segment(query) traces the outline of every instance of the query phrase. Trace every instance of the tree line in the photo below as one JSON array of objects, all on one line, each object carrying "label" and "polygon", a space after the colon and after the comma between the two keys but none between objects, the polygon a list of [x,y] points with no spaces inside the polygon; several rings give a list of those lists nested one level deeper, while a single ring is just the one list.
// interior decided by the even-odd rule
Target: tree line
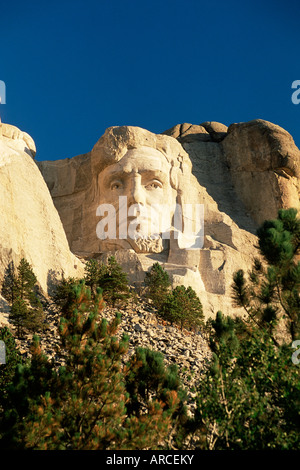
[{"label": "tree line", "polygon": [[52,299],[60,313],[59,333],[61,354],[65,363],[59,367],[41,351],[39,335],[34,336],[30,359],[23,359],[16,346],[14,335],[21,335],[28,331],[39,333],[44,329],[43,308],[33,271],[26,260],[22,260],[16,271],[9,267],[1,292],[11,305],[12,322],[15,326],[15,332],[6,327],[0,329],[0,339],[4,339],[7,349],[7,362],[0,366],[0,449],[110,449],[200,449],[221,450],[300,449],[300,393],[299,364],[292,362],[292,343],[300,338],[300,300],[299,296],[300,274],[300,222],[295,209],[279,210],[277,219],[266,221],[258,230],[258,257],[247,272],[240,270],[234,274],[232,282],[232,305],[244,308],[245,316],[224,316],[221,311],[205,322],[201,302],[192,289],[181,286],[172,289],[168,275],[158,263],[154,264],[145,277],[145,296],[151,300],[161,318],[182,327],[207,336],[212,352],[212,359],[199,378],[194,392],[194,413],[187,413],[187,389],[183,386],[177,364],[167,366],[161,353],[144,348],[137,348],[129,360],[124,360],[130,339],[125,336],[118,340],[116,334],[122,316],[118,312],[113,321],[107,322],[101,313],[105,304],[120,308],[132,295],[126,275],[112,256],[106,265],[92,259],[87,263],[84,280],[69,279],[59,282]]}]

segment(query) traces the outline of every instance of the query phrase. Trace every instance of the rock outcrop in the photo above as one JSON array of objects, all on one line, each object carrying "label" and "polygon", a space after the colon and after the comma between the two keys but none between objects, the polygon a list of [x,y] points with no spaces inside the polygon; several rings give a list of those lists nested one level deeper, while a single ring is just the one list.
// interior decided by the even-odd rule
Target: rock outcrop
[{"label": "rock outcrop", "polygon": [[[231,312],[231,285],[233,272],[251,262],[255,240],[253,220],[245,214],[244,207],[237,198],[232,185],[231,176],[218,143],[224,132],[224,127],[205,124],[218,142],[213,141],[204,126],[180,126],[180,130],[184,132],[184,142],[182,143],[182,134],[161,135],[156,135],[143,129],[126,126],[108,129],[89,153],[69,159],[49,162],[40,162],[39,166],[51,193],[53,200],[62,220],[71,249],[76,254],[87,258],[96,257],[105,260],[112,252],[128,274],[131,282],[138,288],[141,284],[146,271],[158,260],[170,274],[174,286],[181,284],[186,286],[191,285],[200,297],[207,315],[214,314],[218,308],[227,313]],[[177,240],[170,239],[167,249],[161,252],[142,252],[129,245],[125,250],[113,240],[107,249],[97,237],[96,228],[99,218],[96,214],[97,208],[103,197],[102,193],[105,183],[100,180],[102,173],[107,166],[118,164],[131,148],[144,149],[146,147],[154,152],[160,149],[172,163],[170,183],[180,204],[199,204],[204,206],[204,241],[199,249],[182,249]],[[141,165],[148,164],[145,155],[141,160]],[[105,188],[105,196],[110,188]],[[223,211],[218,205],[223,204]],[[232,216],[228,215],[231,210]]]},{"label": "rock outcrop", "polygon": [[[144,274],[155,261],[159,261],[171,275],[174,284],[191,285],[201,298],[205,311],[208,316],[220,309],[225,313],[232,313],[231,298],[232,274],[239,268],[248,269],[255,255],[256,229],[263,220],[275,217],[280,207],[299,207],[299,181],[300,153],[289,134],[278,126],[260,119],[246,123],[234,124],[228,127],[218,122],[204,122],[200,125],[180,124],[158,135],[136,127],[125,126],[109,128],[90,152],[69,159],[38,163],[50,191],[55,205],[60,215],[72,251],[81,256],[107,258],[112,251],[129,275],[131,282],[137,286],[141,284]],[[182,161],[186,170],[178,170],[177,182],[181,179],[182,183],[174,186],[182,201],[204,205],[204,242],[200,250],[181,250],[177,242],[171,239],[167,249],[159,253],[140,252],[133,246],[127,247],[127,252],[115,242],[105,249],[96,236],[97,219],[96,214],[104,184],[99,176],[108,164],[117,164],[132,149],[146,148],[162,151],[176,169],[177,159]]]},{"label": "rock outcrop", "polygon": [[35,151],[35,146],[31,137],[12,126],[3,123],[0,127],[0,212],[1,216],[0,233],[0,285],[8,265],[11,261],[17,266],[21,258],[25,257],[32,266],[42,290],[47,293],[54,279],[59,278],[63,275],[76,277],[83,275],[83,264],[70,250],[60,218],[55,208],[47,186],[33,158]]},{"label": "rock outcrop", "polygon": [[238,197],[244,204],[256,224],[261,224],[264,220],[276,217],[278,209],[293,207],[299,209],[300,159],[300,152],[289,133],[277,125],[261,120],[256,120],[245,123],[233,124],[229,126],[227,136],[222,142],[222,147]]},{"label": "rock outcrop", "polygon": [[[179,124],[160,134],[154,134],[144,129],[130,126],[110,127],[88,153],[63,160],[34,162],[35,147],[31,137],[12,126],[2,124],[0,139],[0,182],[1,194],[0,207],[3,222],[0,231],[0,277],[10,259],[16,262],[23,255],[34,267],[40,283],[46,290],[52,274],[80,275],[84,272],[81,260],[94,257],[104,261],[113,253],[127,272],[131,283],[140,289],[146,272],[155,261],[161,263],[170,275],[174,286],[180,284],[192,286],[201,299],[206,317],[216,314],[217,309],[232,315],[231,293],[232,275],[238,269],[248,270],[256,254],[256,230],[264,220],[276,217],[279,208],[300,207],[299,196],[300,152],[289,133],[274,124],[259,119],[253,121],[226,126],[217,122],[204,122],[200,124]],[[162,202],[176,202],[176,207],[188,204],[204,207],[204,225],[200,228],[196,244],[186,245],[176,236],[180,231],[174,222],[175,214],[165,209],[163,218],[172,220],[168,239],[161,230],[153,242],[153,234],[144,230],[141,217],[138,225],[142,235],[135,232],[135,238],[116,237],[111,239],[100,238],[97,229],[100,218],[99,204],[111,204],[118,212],[117,203],[123,196],[140,207],[159,200],[159,194]],[[197,216],[183,214],[183,226],[197,222]],[[118,225],[117,234],[122,230]]]}]

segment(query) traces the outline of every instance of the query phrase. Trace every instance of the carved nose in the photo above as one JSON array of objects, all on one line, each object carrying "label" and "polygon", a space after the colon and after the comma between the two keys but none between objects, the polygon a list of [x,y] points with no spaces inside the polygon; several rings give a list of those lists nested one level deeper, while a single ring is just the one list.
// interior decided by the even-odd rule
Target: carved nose
[{"label": "carved nose", "polygon": [[141,180],[140,175],[138,175],[134,177],[132,184],[131,193],[131,197],[132,203],[137,204],[145,205],[145,195],[144,190],[141,184]]}]

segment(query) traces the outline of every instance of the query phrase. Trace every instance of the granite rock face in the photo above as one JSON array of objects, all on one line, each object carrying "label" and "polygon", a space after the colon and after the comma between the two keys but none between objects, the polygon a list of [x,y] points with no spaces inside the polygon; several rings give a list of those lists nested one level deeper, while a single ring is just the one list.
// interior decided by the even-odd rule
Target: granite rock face
[{"label": "granite rock face", "polygon": [[53,280],[62,276],[75,276],[83,274],[83,264],[70,250],[62,224],[46,184],[33,158],[35,151],[34,143],[30,137],[13,126],[2,124],[0,128],[0,212],[1,216],[0,233],[0,286],[8,263],[13,262],[16,267],[23,256],[32,266],[43,292],[47,293]]},{"label": "granite rock face", "polygon": [[222,142],[222,148],[229,167],[233,182],[238,195],[253,219],[257,224],[261,224],[264,220],[276,217],[278,209],[293,207],[299,209],[300,157],[300,152],[289,133],[275,124],[261,120],[256,120],[245,123],[233,124],[229,126],[227,136]]},{"label": "granite rock face", "polygon": [[[126,126],[109,128],[89,153],[65,160],[38,163],[64,226],[71,249],[75,254],[88,258],[93,256],[104,260],[113,253],[129,274],[130,280],[137,288],[141,285],[145,272],[158,260],[171,275],[174,286],[180,284],[193,287],[201,299],[207,317],[219,309],[228,314],[232,313],[231,296],[232,274],[239,268],[248,269],[255,255],[256,229],[263,220],[275,217],[280,207],[299,207],[299,179],[300,153],[291,136],[282,128],[266,121],[256,120],[247,123],[233,124],[228,127],[219,122],[204,122],[198,125],[185,123],[177,125],[158,135],[136,127]],[[177,237],[171,237],[160,251],[152,248],[140,249],[133,243],[99,240],[96,235],[97,217],[97,208],[101,202],[109,202],[121,195],[130,198],[132,183],[128,182],[114,185],[117,192],[113,193],[105,178],[112,182],[105,173],[124,172],[130,163],[132,172],[133,149],[137,150],[134,162],[140,160],[135,171],[156,161],[157,151],[164,155],[171,166],[169,183],[177,202],[203,205],[204,211],[204,226],[202,244],[195,249],[183,249]],[[170,196],[165,193],[162,197],[166,202]]]},{"label": "granite rock face", "polygon": [[[83,265],[79,259],[97,258],[104,261],[113,253],[128,274],[130,282],[140,291],[146,271],[157,261],[169,272],[174,286],[181,284],[193,287],[202,301],[206,318],[221,310],[226,314],[239,313],[231,304],[232,273],[241,268],[248,271],[256,254],[256,229],[264,220],[276,217],[279,208],[292,207],[299,208],[299,187],[300,153],[289,133],[277,125],[261,120],[255,120],[247,123],[232,124],[228,127],[219,122],[204,122],[200,124],[179,124],[160,134],[154,134],[144,129],[132,126],[110,127],[87,154],[61,160],[34,162],[35,147],[29,137],[17,129],[3,128],[0,138],[0,173],[1,189],[7,201],[2,207],[8,232],[0,232],[1,247],[0,274],[8,260],[25,255],[36,268],[41,284],[45,285],[48,271],[59,271],[64,267],[69,275],[82,275]],[[153,228],[143,210],[162,204],[155,217],[161,222]],[[176,211],[189,206],[204,210],[194,213]],[[116,225],[115,236],[106,236],[112,220]],[[193,238],[186,237],[185,227],[192,227]],[[20,231],[20,213],[23,221],[31,221],[30,229],[24,222]],[[198,224],[201,213],[204,224]],[[127,206],[120,206],[120,201],[126,201]],[[127,236],[133,226],[133,236]],[[126,218],[121,219],[125,207]],[[134,206],[136,212],[128,212]]]},{"label": "granite rock face", "polygon": [[[142,284],[145,273],[156,261],[160,262],[170,275],[174,286],[181,284],[192,287],[200,297],[208,317],[219,308],[228,314],[231,309],[230,301],[232,276],[233,272],[248,263],[253,253],[253,245],[255,241],[253,221],[244,214],[244,208],[236,196],[232,185],[230,173],[226,165],[219,145],[220,133],[224,134],[224,126],[215,124],[205,125],[213,133],[213,139],[203,126],[176,126],[176,140],[173,133],[157,135],[143,129],[125,126],[109,128],[96,144],[90,153],[65,160],[38,163],[51,193],[56,207],[62,220],[71,249],[76,254],[86,258],[95,257],[105,261],[109,255],[114,254],[118,261],[128,273],[131,283],[139,288]],[[170,236],[162,250],[155,250],[148,244],[144,250],[132,242],[128,244],[128,240],[99,240],[96,231],[98,220],[97,209],[101,201],[105,203],[124,195],[132,202],[147,205],[147,197],[143,199],[148,184],[155,177],[157,182],[160,176],[154,172],[161,165],[157,159],[157,151],[161,154],[161,159],[167,161],[165,189],[161,197],[161,202],[174,201],[182,207],[186,204],[197,205],[204,207],[204,226],[200,228],[199,243],[191,246],[183,245],[178,237]],[[130,178],[123,181],[121,190],[112,191],[110,184],[119,185],[120,175],[126,173],[129,164],[131,171],[134,163],[135,175],[143,172],[141,192],[133,197],[131,190],[133,182]],[[237,217],[237,222],[225,212],[229,210]],[[185,135],[184,143],[180,143],[181,138],[180,129]],[[154,189],[150,195],[150,202],[155,199]],[[117,181],[109,178],[118,173]],[[219,203],[224,204],[224,210],[220,210]],[[171,223],[172,236],[175,225]],[[133,154],[133,149],[137,149],[137,155]],[[243,222],[245,227],[238,227]]]},{"label": "granite rock face", "polygon": [[9,124],[3,123],[2,124],[0,120],[0,138],[6,145],[14,150],[18,150],[22,152],[26,152],[27,153],[34,158],[36,154],[36,148],[35,143],[31,136],[27,133],[20,130],[15,126]]}]

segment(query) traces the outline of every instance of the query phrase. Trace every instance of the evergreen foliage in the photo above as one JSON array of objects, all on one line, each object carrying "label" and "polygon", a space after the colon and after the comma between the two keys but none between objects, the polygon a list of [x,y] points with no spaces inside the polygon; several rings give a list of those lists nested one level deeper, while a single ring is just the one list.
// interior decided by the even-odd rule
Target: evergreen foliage
[{"label": "evergreen foliage", "polygon": [[100,287],[103,293],[103,297],[106,302],[113,307],[117,304],[126,303],[131,296],[127,275],[122,268],[117,262],[114,256],[110,256],[108,260],[107,264],[101,263],[94,259],[89,260],[86,264],[85,269],[85,279],[86,285],[90,287],[93,295],[95,297],[97,288]]},{"label": "evergreen foliage", "polygon": [[264,222],[258,230],[259,249],[264,261],[256,259],[247,279],[243,270],[237,271],[234,276],[233,291],[233,297],[235,305],[243,307],[252,321],[261,328],[267,329],[276,343],[275,333],[278,325],[282,326],[282,321],[285,322],[292,339],[296,339],[300,332],[300,298],[299,294],[300,282],[300,262],[298,258],[300,247],[300,221],[297,217],[297,211],[293,209],[279,210],[277,219]]},{"label": "evergreen foliage", "polygon": [[37,279],[32,269],[32,267],[25,258],[22,258],[16,270],[11,262],[6,271],[2,288],[2,294],[11,306],[10,319],[17,329],[18,337],[21,337],[24,333],[25,329],[35,332],[42,330],[44,319],[44,315],[43,308],[38,296],[38,290]]},{"label": "evergreen foliage", "polygon": [[56,370],[51,362],[41,352],[39,341],[36,337],[32,351],[32,359],[29,365],[18,367],[13,383],[10,388],[2,421],[2,443],[6,448],[64,450],[142,449],[147,448],[156,448],[166,437],[171,424],[171,417],[178,403],[176,391],[167,392],[165,399],[166,411],[158,400],[154,399],[148,403],[147,412],[136,416],[128,416],[126,410],[127,397],[122,357],[127,350],[127,338],[118,341],[114,335],[120,322],[120,315],[116,316],[115,320],[109,324],[103,319],[98,323],[98,317],[103,305],[101,291],[93,301],[89,288],[82,282],[74,287],[75,296],[73,304],[73,314],[68,318],[62,318],[60,328],[61,341],[65,352],[65,365]]},{"label": "evergreen foliage", "polygon": [[115,257],[111,256],[108,260],[108,262],[104,270],[102,265],[102,274],[99,280],[99,285],[103,291],[103,297],[106,302],[113,307],[117,304],[121,304],[126,303],[131,296],[129,287],[128,282],[127,274],[123,270],[121,266],[116,261]]},{"label": "evergreen foliage", "polygon": [[[140,417],[149,410],[149,405],[155,400],[162,404],[164,410],[172,413],[172,428],[170,431],[167,445],[173,446],[175,444],[177,447],[181,440],[187,418],[186,402],[187,398],[186,390],[182,386],[177,364],[173,364],[168,366],[165,365],[164,356],[159,352],[144,348],[138,347],[128,363],[128,372],[126,375],[126,387],[129,397],[126,407],[129,415]],[[178,403],[176,409],[170,409],[169,398],[169,393],[176,393],[178,398]]]},{"label": "evergreen foliage", "polygon": [[93,298],[95,298],[97,294],[97,288],[100,286],[101,280],[107,269],[104,264],[100,262],[93,258],[88,260],[85,266],[85,275],[84,279],[87,286],[90,287]]},{"label": "evergreen foliage", "polygon": [[285,346],[276,347],[268,332],[256,326],[243,324],[242,335],[239,331],[239,323],[223,317],[219,312],[217,320],[212,323],[212,336],[214,345],[213,362],[198,385],[197,408],[192,427],[197,448],[215,450],[257,450],[282,449],[295,450],[300,448],[300,391],[299,370],[291,363],[291,349]]},{"label": "evergreen foliage", "polygon": [[146,274],[144,282],[146,289],[147,296],[151,299],[153,303],[156,308],[160,309],[166,299],[171,287],[171,284],[168,273],[164,269],[159,263],[154,263],[151,268]]},{"label": "evergreen foliage", "polygon": [[68,318],[71,313],[72,313],[73,305],[76,299],[76,291],[75,287],[81,282],[70,277],[69,278],[60,280],[56,285],[54,291],[52,295],[52,300],[58,309],[61,315]]},{"label": "evergreen foliage", "polygon": [[160,315],[166,320],[179,325],[181,329],[185,328],[190,329],[199,329],[203,324],[203,318],[204,318],[202,305],[200,300],[193,289],[190,286],[186,288],[187,287],[181,285],[174,288],[167,296],[159,311]]},{"label": "evergreen foliage", "polygon": [[183,410],[183,402],[185,398],[185,393],[181,388],[181,384],[178,372],[178,368],[176,364],[166,367],[164,360],[164,356],[159,352],[144,348],[137,348],[128,365],[129,372],[126,377],[126,386],[130,399],[127,405],[127,409],[129,413],[138,416],[147,409],[149,401],[154,398],[160,401],[166,406],[166,398],[169,391],[174,390],[177,394],[181,396]]},{"label": "evergreen foliage", "polygon": [[12,305],[17,295],[16,276],[15,270],[16,272],[16,270],[13,262],[10,262],[7,267],[4,274],[4,277],[1,289],[1,294],[6,300],[10,305]]},{"label": "evergreen foliage", "polygon": [[146,274],[144,283],[146,287],[146,295],[150,298],[157,309],[160,316],[165,320],[179,325],[181,329],[185,328],[192,329],[199,329],[203,324],[203,310],[201,302],[196,293],[190,286],[186,288],[182,285],[172,289],[169,275],[159,263],[154,263],[151,268]]},{"label": "evergreen foliage", "polygon": [[5,364],[0,364],[0,410],[4,400],[7,396],[7,392],[8,386],[12,383],[15,372],[16,366],[22,362],[21,355],[16,345],[14,336],[9,328],[5,326],[0,328],[0,340],[4,342],[5,346]]},{"label": "evergreen foliage", "polygon": [[[292,361],[291,340],[299,338],[300,224],[296,210],[279,211],[277,220],[265,221],[257,232],[261,259],[256,259],[246,276],[242,270],[236,271],[233,281],[233,304],[245,308],[247,318],[224,317],[221,311],[204,325],[202,304],[193,289],[182,286],[171,289],[168,275],[157,262],[146,276],[147,295],[152,299],[161,317],[184,328],[206,331],[213,357],[199,377],[197,387],[193,394],[195,409],[190,417],[186,412],[186,392],[181,385],[180,371],[176,365],[166,366],[162,354],[146,348],[137,348],[132,356],[127,359],[129,337],[116,338],[121,319],[120,313],[109,323],[101,317],[104,301],[112,305],[125,302],[130,294],[127,278],[113,256],[106,266],[93,259],[87,263],[85,279],[79,280],[69,278],[58,283],[53,299],[61,314],[59,331],[60,337],[59,352],[64,362],[60,368],[41,351],[39,337],[34,337],[31,359],[24,363],[17,349],[13,335],[8,328],[0,328],[0,339],[5,341],[8,362],[0,367],[0,449],[99,450],[169,449],[202,450],[300,450],[300,366]],[[29,264],[24,259],[16,271],[12,264],[8,268],[1,292],[12,306],[12,317],[16,326],[19,314],[20,328],[27,328],[29,313],[39,306],[36,281]],[[278,340],[283,321],[288,327],[289,335]]]}]

